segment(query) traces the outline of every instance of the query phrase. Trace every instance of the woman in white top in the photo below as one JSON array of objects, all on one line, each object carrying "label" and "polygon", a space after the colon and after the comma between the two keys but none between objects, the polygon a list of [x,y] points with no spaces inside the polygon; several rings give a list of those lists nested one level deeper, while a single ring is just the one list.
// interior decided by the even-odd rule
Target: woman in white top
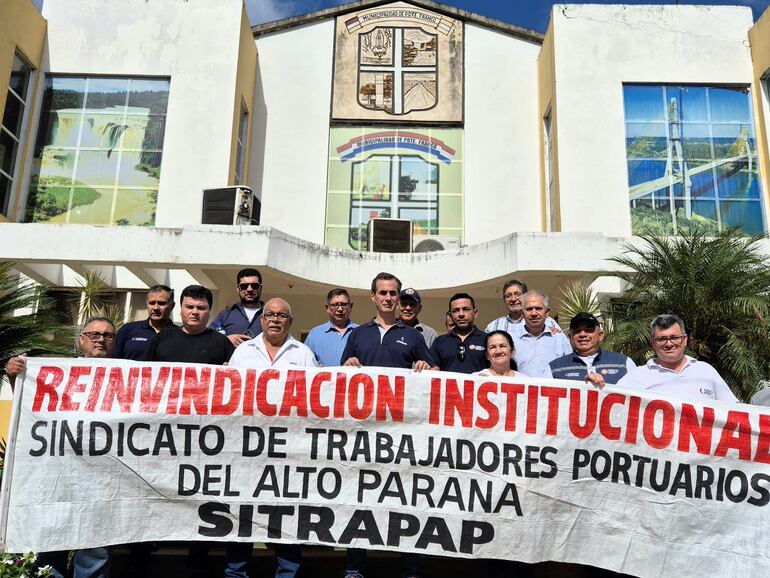
[{"label": "woman in white top", "polygon": [[509,333],[502,330],[496,330],[486,334],[485,347],[485,355],[489,368],[474,373],[474,375],[484,376],[527,377],[516,371],[516,363],[514,359],[515,351],[513,341]]}]

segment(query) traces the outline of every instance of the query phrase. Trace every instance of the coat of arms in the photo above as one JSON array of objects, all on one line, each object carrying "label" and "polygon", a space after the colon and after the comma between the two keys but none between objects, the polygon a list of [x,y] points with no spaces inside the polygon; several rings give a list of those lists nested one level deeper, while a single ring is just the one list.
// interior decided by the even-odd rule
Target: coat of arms
[{"label": "coat of arms", "polygon": [[377,27],[367,33],[359,35],[358,66],[358,103],[365,108],[382,111],[394,115],[403,115],[412,111],[427,110],[436,106],[438,100],[437,87],[438,42],[437,35],[427,33],[419,28],[401,27]]}]

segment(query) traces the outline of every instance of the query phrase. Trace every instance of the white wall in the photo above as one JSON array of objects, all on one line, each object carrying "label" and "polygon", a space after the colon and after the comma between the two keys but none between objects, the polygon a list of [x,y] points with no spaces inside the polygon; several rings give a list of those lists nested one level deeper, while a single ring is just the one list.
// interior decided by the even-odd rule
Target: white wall
[{"label": "white wall", "polygon": [[555,46],[556,103],[558,113],[558,153],[562,231],[569,232],[592,230],[615,236],[631,235],[631,222],[628,200],[622,83],[647,83],[750,84],[753,79],[747,33],[752,24],[752,11],[745,7],[688,6],[556,5],[552,11]]},{"label": "white wall", "polygon": [[541,46],[471,24],[465,25],[465,243],[477,244],[514,232],[541,231],[537,86],[537,57]]},{"label": "white wall", "polygon": [[165,76],[171,79],[156,221],[157,226],[178,226],[190,223],[200,223],[202,188],[227,185],[232,133],[232,125],[242,4],[242,0],[171,0],[157,1],[135,0],[45,0],[43,15],[49,21],[44,72],[55,74]]},{"label": "white wall", "polygon": [[262,224],[272,226],[297,237],[317,243],[323,243],[326,211],[329,129],[334,41],[334,18],[321,22],[299,27],[257,38],[258,60],[258,75],[255,108],[256,114],[252,147],[251,174],[258,178],[261,163]]}]

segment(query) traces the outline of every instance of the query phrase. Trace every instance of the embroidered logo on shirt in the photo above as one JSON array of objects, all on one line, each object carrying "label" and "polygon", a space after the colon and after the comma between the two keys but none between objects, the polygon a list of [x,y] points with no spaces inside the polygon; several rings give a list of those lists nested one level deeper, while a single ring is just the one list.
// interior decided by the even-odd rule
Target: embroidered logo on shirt
[{"label": "embroidered logo on shirt", "polygon": [[711,399],[715,399],[714,394],[715,393],[708,388],[702,387],[700,389],[699,387],[699,392],[703,395]]},{"label": "embroidered logo on shirt", "polygon": [[403,337],[400,337],[397,341],[396,339],[396,343],[398,343],[405,346],[409,345],[405,342]]}]

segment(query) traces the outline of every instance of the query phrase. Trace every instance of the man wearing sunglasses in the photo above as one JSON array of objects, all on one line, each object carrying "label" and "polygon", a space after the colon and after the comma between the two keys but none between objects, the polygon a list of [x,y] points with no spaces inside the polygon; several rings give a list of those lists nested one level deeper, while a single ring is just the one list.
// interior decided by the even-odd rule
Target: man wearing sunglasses
[{"label": "man wearing sunglasses", "polygon": [[658,316],[650,323],[651,343],[655,356],[644,365],[630,371],[618,382],[618,386],[648,390],[654,394],[662,394],[692,400],[714,400],[737,402],[736,398],[726,383],[712,366],[705,362],[697,360],[685,354],[688,341],[684,323],[678,316],[665,314]]},{"label": "man wearing sunglasses", "polygon": [[581,380],[604,384],[605,383],[615,384],[629,371],[636,369],[636,365],[626,356],[620,353],[610,352],[601,349],[605,336],[598,319],[592,314],[585,312],[579,312],[570,320],[570,343],[574,352],[550,361],[551,376],[556,379]]},{"label": "man wearing sunglasses", "polygon": [[222,310],[217,316],[210,327],[226,335],[235,348],[247,341],[262,332],[260,317],[264,304],[261,300],[262,282],[262,274],[255,268],[245,268],[238,272],[236,286],[240,301]]},{"label": "man wearing sunglasses", "polygon": [[[109,358],[113,350],[116,334],[114,324],[106,317],[95,316],[86,320],[78,338],[79,348],[83,358]],[[98,547],[79,550],[75,551],[73,559],[73,578],[108,578],[110,571],[110,549],[106,547]],[[39,553],[37,561],[39,567],[50,566],[51,574],[56,578],[62,578],[67,575],[68,558],[69,552],[65,551]],[[12,388],[15,383],[15,378],[25,369],[26,361],[25,356],[18,356],[10,359],[5,370]]]}]

